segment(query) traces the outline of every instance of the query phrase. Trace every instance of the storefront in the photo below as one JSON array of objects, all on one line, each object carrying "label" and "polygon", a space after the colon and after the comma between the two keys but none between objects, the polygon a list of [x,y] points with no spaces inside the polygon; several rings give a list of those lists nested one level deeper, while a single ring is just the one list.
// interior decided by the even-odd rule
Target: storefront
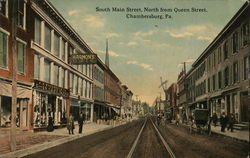
[{"label": "storefront", "polygon": [[[16,111],[17,109],[16,116],[16,123],[17,127],[24,128],[28,128],[29,126],[29,110],[31,106],[30,104],[31,102],[31,95],[32,93],[31,86],[18,84],[17,89],[17,100]],[[12,101],[12,86],[10,81],[6,81],[0,80],[0,127],[10,127],[11,123]]]},{"label": "storefront", "polygon": [[46,83],[42,81],[35,80],[34,83],[35,81],[33,92],[34,109],[33,107],[34,114],[33,116],[35,117],[33,119],[34,123],[34,128],[48,127],[47,126],[49,117],[53,117],[52,118],[54,122],[54,125],[58,125],[65,124],[66,122],[67,111],[67,107],[66,103],[69,95],[69,90]]}]

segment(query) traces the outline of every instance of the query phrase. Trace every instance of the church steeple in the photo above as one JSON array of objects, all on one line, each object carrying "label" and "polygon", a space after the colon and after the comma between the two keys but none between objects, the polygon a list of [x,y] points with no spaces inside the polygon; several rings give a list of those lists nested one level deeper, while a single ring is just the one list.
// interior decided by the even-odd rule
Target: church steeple
[{"label": "church steeple", "polygon": [[105,64],[108,68],[109,66],[109,59],[108,46],[108,39],[106,39],[106,51]]}]

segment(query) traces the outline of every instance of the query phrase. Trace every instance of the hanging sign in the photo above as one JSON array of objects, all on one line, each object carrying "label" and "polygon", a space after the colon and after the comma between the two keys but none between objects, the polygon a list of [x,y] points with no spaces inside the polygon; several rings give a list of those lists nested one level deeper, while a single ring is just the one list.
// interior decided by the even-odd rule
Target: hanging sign
[{"label": "hanging sign", "polygon": [[97,55],[95,54],[72,54],[69,58],[70,65],[71,64],[75,65],[88,64],[96,64],[97,62]]}]

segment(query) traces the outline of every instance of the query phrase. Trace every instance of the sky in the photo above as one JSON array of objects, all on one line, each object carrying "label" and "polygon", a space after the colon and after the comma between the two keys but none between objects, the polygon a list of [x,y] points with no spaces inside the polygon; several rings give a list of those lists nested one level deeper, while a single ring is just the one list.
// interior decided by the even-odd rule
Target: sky
[{"label": "sky", "polygon": [[[183,67],[183,62],[187,62],[187,69],[189,69],[193,63],[229,21],[244,3],[246,0],[50,0],[54,6],[90,47],[101,58],[103,62],[105,61],[106,39],[108,39],[109,55],[109,62],[111,70],[115,73],[123,84],[127,85],[129,89],[133,92],[134,96],[138,95],[139,100],[148,102],[151,106],[157,96],[164,97],[162,88],[158,88],[161,82],[159,77],[162,77],[163,81],[168,80],[166,87],[177,81],[177,77]],[[163,15],[167,14],[166,18],[161,19],[157,18],[127,18],[127,14],[138,15]],[[124,12],[112,11],[113,8],[125,8]],[[97,7],[102,9],[109,8],[111,11],[96,11]],[[199,8],[202,12],[192,12],[191,8]],[[135,12],[129,12],[126,8],[135,9]],[[146,8],[150,8],[152,12],[144,10]],[[161,7],[166,10],[161,12]]]}]

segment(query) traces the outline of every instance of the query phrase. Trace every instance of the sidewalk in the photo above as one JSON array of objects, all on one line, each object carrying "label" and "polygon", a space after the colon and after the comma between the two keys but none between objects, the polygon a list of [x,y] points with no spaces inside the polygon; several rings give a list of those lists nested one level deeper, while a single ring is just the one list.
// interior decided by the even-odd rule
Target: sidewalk
[{"label": "sidewalk", "polygon": [[[234,130],[234,132],[229,131],[228,132],[226,128],[226,132],[221,132],[221,126],[216,126],[215,128],[212,124],[211,126],[211,131],[212,133],[227,137],[229,137],[233,139],[239,140],[240,141],[249,142],[249,131],[247,130]],[[186,124],[181,123],[181,125],[189,128],[189,126],[190,125]],[[172,124],[175,124],[175,120],[172,120]]]},{"label": "sidewalk", "polygon": [[122,124],[116,125],[97,124],[95,123],[88,123],[83,125],[83,132],[82,134],[78,134],[78,125],[75,125],[74,134],[75,135],[69,135],[68,131],[66,128],[56,129],[52,132],[42,131],[43,132],[38,132],[24,131],[18,134],[16,138],[17,142],[17,151],[13,152],[10,152],[9,137],[9,135],[1,136],[0,139],[0,158],[8,158],[21,157],[34,153],[53,147],[82,137],[88,135],[101,131],[116,127],[117,126],[121,125]]},{"label": "sidewalk", "polygon": [[221,132],[221,127],[219,126],[214,127],[212,124],[211,128],[212,132],[216,133],[217,134],[233,138],[241,141],[248,142],[249,142],[249,131],[247,130],[234,130],[233,132],[225,130],[225,132]]}]

